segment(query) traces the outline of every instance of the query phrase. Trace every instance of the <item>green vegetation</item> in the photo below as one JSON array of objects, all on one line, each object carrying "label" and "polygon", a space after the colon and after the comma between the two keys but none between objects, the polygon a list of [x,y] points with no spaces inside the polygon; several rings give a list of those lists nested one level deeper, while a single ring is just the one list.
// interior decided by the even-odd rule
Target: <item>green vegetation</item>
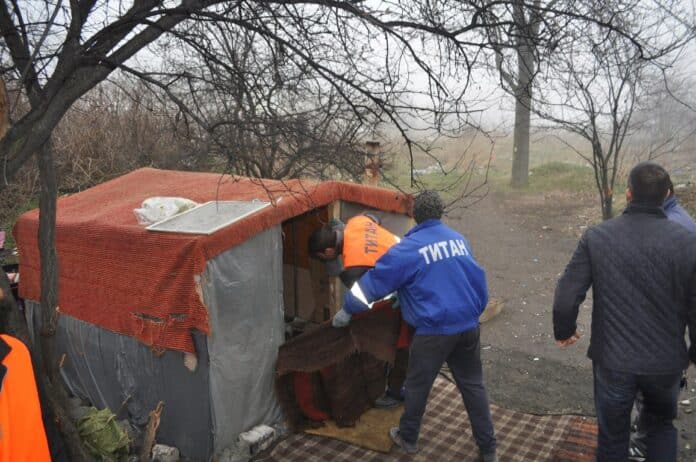
[{"label": "green vegetation", "polygon": [[[12,231],[17,218],[28,211],[39,207],[38,198],[32,198],[30,199],[18,204],[16,203],[6,207],[1,215],[0,230],[6,231],[6,235],[4,247],[6,249],[12,249],[16,247],[16,245]],[[4,258],[3,264],[17,263],[18,261],[16,256],[8,256]]]},{"label": "green vegetation", "polygon": [[[487,179],[492,188],[496,190],[507,190],[510,179],[511,165],[512,137],[495,135],[490,138],[482,136],[463,135],[459,138],[442,138],[430,144],[430,155],[420,152],[414,152],[414,164],[416,169],[421,171],[430,168],[430,172],[417,176],[426,187],[440,189],[455,182],[471,164],[473,159],[474,171],[469,184],[469,189]],[[556,189],[575,191],[595,188],[591,169],[579,158],[576,152],[552,133],[535,137],[532,143],[530,160],[533,173],[530,177],[529,193],[536,193]],[[406,190],[410,190],[410,171],[409,156],[404,146],[393,145],[392,158],[387,173],[394,184]],[[452,189],[452,196],[460,193],[467,180],[457,182]],[[437,160],[443,165],[445,172],[454,169],[451,173],[445,174],[437,168]],[[582,142],[566,136],[568,142],[580,146]],[[490,161],[490,170],[485,170]]]},{"label": "green vegetation", "polygon": [[495,185],[495,189],[508,192],[515,191],[524,194],[534,194],[552,191],[581,192],[594,192],[596,187],[593,171],[589,166],[580,165],[557,161],[553,161],[535,167],[530,170],[529,183],[528,187],[523,189],[514,189],[509,186],[509,171],[504,174],[500,174],[503,172],[494,172],[490,175],[492,183]]},{"label": "green vegetation", "polygon": [[586,165],[576,165],[563,162],[553,161],[531,169],[529,188],[533,191],[543,191],[551,189],[559,189],[574,192],[585,191],[595,188],[596,185],[592,168]]}]

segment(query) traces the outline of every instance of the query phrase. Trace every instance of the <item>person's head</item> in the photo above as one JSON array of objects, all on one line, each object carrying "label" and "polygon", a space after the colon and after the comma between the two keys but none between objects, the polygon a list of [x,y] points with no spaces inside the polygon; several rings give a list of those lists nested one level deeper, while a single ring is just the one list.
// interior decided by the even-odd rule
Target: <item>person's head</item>
[{"label": "person's head", "polygon": [[325,225],[313,232],[310,236],[308,242],[308,252],[310,257],[322,260],[332,260],[338,258],[337,237],[336,232],[329,227],[331,226]]},{"label": "person's head", "polygon": [[417,225],[429,219],[439,219],[442,217],[444,210],[444,205],[438,193],[431,190],[425,190],[415,197],[413,205],[413,215]]},{"label": "person's head", "polygon": [[637,203],[656,206],[661,206],[670,193],[671,181],[668,173],[663,167],[656,163],[648,161],[639,163],[633,168],[629,174],[626,195],[627,201]]}]

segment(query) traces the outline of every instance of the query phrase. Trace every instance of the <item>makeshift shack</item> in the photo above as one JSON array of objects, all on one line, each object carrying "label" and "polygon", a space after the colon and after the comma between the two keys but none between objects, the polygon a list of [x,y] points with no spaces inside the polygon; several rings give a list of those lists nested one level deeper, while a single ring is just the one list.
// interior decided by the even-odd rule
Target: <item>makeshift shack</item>
[{"label": "makeshift shack", "polygon": [[[297,329],[297,318],[317,322],[328,320],[340,304],[340,282],[327,274],[324,265],[308,258],[306,244],[310,232],[335,217],[346,219],[367,209],[376,210],[386,228],[402,236],[413,224],[406,214],[409,198],[395,191],[342,182],[266,181],[208,173],[168,171],[145,168],[58,200],[56,240],[60,266],[59,291],[58,356],[66,355],[61,372],[71,392],[101,408],[107,407],[137,425],[145,425],[149,413],[161,400],[165,403],[156,440],[177,447],[188,459],[205,460],[234,444],[238,434],[260,424],[278,423],[282,416],[272,387],[278,347]],[[149,230],[138,224],[133,212],[145,199],[155,196],[184,197],[201,204],[211,201],[240,201],[259,210],[235,214],[234,210],[225,212],[233,222],[210,234],[194,234],[184,226],[176,232]],[[18,219],[14,232],[19,249],[21,273],[20,294],[26,301],[26,314],[31,324],[40,326],[40,263],[37,239],[39,210],[32,210]],[[205,219],[192,219],[187,225],[205,225]]]}]

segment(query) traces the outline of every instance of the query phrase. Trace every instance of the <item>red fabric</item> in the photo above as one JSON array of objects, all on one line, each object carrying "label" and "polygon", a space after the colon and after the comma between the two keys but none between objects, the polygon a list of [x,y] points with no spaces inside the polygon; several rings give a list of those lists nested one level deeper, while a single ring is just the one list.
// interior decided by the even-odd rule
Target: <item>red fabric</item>
[{"label": "red fabric", "polygon": [[396,347],[398,349],[408,348],[410,345],[412,337],[411,331],[408,325],[402,320],[401,323],[399,334]]},{"label": "red fabric", "polygon": [[[298,180],[282,181],[259,180],[209,173],[170,171],[144,168],[70,196],[61,197],[58,201],[56,239],[60,267],[59,306],[61,312],[119,333],[132,336],[149,345],[162,348],[195,352],[190,329],[210,333],[207,310],[197,292],[194,278],[203,272],[207,261],[255,235],[288,219],[337,200],[349,201],[389,212],[404,213],[409,210],[410,197],[391,190],[341,182],[316,183]],[[133,210],[140,207],[143,200],[154,196],[180,196],[202,203],[212,200],[271,200],[274,204],[209,236],[152,232],[137,223]],[[29,300],[40,300],[40,266],[37,240],[38,226],[38,210],[31,210],[18,219],[13,232],[19,248],[21,270],[20,295]]]},{"label": "red fabric", "polygon": [[311,373],[303,372],[294,372],[293,375],[295,396],[300,409],[305,416],[311,420],[321,422],[329,419],[328,414],[316,407],[314,401],[314,390],[312,384],[312,380]]}]

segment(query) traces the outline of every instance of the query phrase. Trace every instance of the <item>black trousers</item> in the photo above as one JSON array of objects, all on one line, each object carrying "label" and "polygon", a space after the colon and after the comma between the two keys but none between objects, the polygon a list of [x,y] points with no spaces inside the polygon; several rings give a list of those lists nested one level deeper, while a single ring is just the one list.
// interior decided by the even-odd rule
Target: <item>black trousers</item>
[{"label": "black trousers", "polygon": [[482,367],[480,356],[480,330],[476,328],[462,333],[451,335],[414,335],[411,345],[405,388],[405,410],[400,421],[400,436],[409,443],[417,442],[422,419],[429,393],[442,365],[446,362],[450,368],[463,399],[473,431],[473,435],[481,452],[487,454],[495,452],[496,442],[487,395],[483,382]]}]

